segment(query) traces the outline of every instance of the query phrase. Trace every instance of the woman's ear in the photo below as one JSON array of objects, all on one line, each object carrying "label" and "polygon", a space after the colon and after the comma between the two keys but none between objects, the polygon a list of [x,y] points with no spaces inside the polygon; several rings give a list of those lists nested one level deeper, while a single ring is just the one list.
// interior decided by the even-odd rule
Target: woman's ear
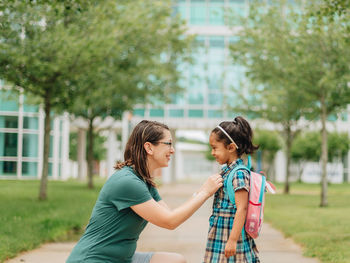
[{"label": "woman's ear", "polygon": [[144,149],[146,150],[147,154],[148,154],[152,155],[153,153],[153,146],[152,148],[153,145],[149,142],[145,142],[144,145]]}]

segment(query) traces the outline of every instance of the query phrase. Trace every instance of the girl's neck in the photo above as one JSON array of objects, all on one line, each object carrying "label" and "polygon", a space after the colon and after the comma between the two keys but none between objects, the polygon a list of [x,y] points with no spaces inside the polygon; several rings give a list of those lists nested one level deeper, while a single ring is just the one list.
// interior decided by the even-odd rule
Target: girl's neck
[{"label": "girl's neck", "polygon": [[229,158],[228,162],[227,160],[227,165],[230,165],[235,162],[240,158],[235,154],[236,155],[232,155],[231,158]]}]

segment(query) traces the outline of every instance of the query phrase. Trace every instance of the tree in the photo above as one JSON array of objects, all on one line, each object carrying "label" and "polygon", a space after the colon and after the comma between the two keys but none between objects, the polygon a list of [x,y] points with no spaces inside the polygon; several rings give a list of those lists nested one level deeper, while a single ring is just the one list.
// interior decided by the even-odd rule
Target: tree
[{"label": "tree", "polygon": [[[322,142],[321,135],[318,131],[314,132],[304,132],[299,134],[294,141],[292,147],[292,160],[299,162],[299,166],[303,166],[304,163],[308,161],[319,161],[321,157],[321,150],[320,146]],[[343,158],[347,153],[350,148],[350,143],[348,135],[344,133],[333,132],[328,134],[329,141],[328,146],[328,159],[333,161],[338,158]],[[302,167],[300,172],[299,177],[300,178],[303,169]]]},{"label": "tree", "polygon": [[294,32],[295,23],[300,19],[300,14],[290,11],[289,16],[285,16],[280,12],[283,8],[283,4],[276,3],[275,6],[269,7],[262,5],[252,5],[247,18],[242,18],[240,23],[243,28],[238,32],[239,40],[231,45],[231,53],[234,62],[245,67],[246,75],[250,81],[245,83],[243,90],[235,90],[239,99],[240,103],[233,106],[235,110],[249,114],[253,112],[255,116],[268,120],[279,125],[282,129],[282,136],[284,140],[285,150],[287,160],[284,193],[289,193],[290,188],[289,177],[290,179],[291,147],[292,143],[295,137],[303,126],[300,123],[304,106],[308,105],[308,98],[298,84],[292,73],[298,70],[298,52],[295,47]]},{"label": "tree", "polygon": [[91,0],[83,3],[82,1],[65,1],[2,1],[0,5],[0,77],[12,85],[14,89],[22,88],[25,92],[38,97],[43,106],[45,114],[44,151],[39,197],[40,201],[47,199],[47,188],[49,140],[51,113],[66,109],[75,99],[80,92],[76,77],[86,72],[92,62],[101,61],[105,52],[100,47],[105,47],[105,25],[102,15],[97,18],[96,14],[101,14],[99,6]]},{"label": "tree", "polygon": [[155,98],[165,99],[179,90],[177,83],[179,76],[178,63],[188,60],[192,37],[185,35],[185,27],[178,17],[171,17],[171,1],[126,1],[119,3],[118,10],[105,4],[101,14],[105,19],[105,31],[113,32],[104,36],[112,38],[113,42],[106,42],[102,49],[106,50],[103,62],[93,61],[87,71],[76,77],[80,89],[87,91],[77,98],[74,104],[70,105],[69,110],[74,116],[82,118],[88,123],[88,143],[89,149],[87,153],[88,165],[88,187],[93,188],[93,171],[94,134],[99,132],[96,123],[110,116],[116,119],[120,119],[124,111],[131,110],[134,104],[149,102]]},{"label": "tree", "polygon": [[[348,33],[343,25],[347,21],[339,20],[330,21],[326,19],[322,20],[310,19],[307,12],[297,14],[290,9],[283,15],[281,7],[277,4],[270,7],[263,12],[255,12],[256,16],[249,16],[244,28],[240,34],[242,40],[240,45],[235,45],[234,54],[241,58],[247,68],[249,78],[262,86],[262,91],[270,91],[261,95],[260,99],[266,102],[265,98],[272,91],[272,97],[278,103],[288,103],[288,112],[292,112],[294,117],[288,118],[289,114],[282,118],[287,124],[292,120],[298,120],[302,115],[311,120],[321,119],[322,145],[322,181],[321,206],[327,206],[327,182],[326,178],[327,144],[326,117],[344,108],[350,100],[349,77],[349,62]],[[278,109],[275,113],[281,115],[280,108],[271,108],[271,104],[262,104],[271,111]],[[291,141],[287,141],[287,150],[291,145]],[[277,91],[278,84],[284,91]],[[291,131],[286,125],[287,134]],[[244,54],[238,55],[238,50]]]},{"label": "tree", "polygon": [[279,135],[278,132],[274,131],[258,129],[254,132],[253,143],[259,145],[259,150],[257,151],[261,151],[262,155],[262,159],[263,163],[267,166],[263,170],[266,172],[267,178],[271,179],[271,173],[272,173],[271,169],[272,165],[271,165],[275,157],[277,152],[281,149],[282,145],[281,144],[281,140]]}]

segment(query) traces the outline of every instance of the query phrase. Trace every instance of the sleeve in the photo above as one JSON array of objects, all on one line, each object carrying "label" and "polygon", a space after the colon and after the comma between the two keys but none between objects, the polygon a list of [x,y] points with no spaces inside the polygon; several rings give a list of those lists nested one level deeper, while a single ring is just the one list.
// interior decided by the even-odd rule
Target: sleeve
[{"label": "sleeve", "polygon": [[232,183],[234,191],[241,190],[239,189],[244,189],[249,192],[250,179],[249,173],[245,170],[239,170],[234,174]]},{"label": "sleeve", "polygon": [[155,187],[151,187],[150,191],[152,196],[154,200],[158,202],[158,201],[162,200],[161,196],[160,196],[158,191]]},{"label": "sleeve", "polygon": [[152,199],[152,196],[145,183],[136,176],[130,175],[132,176],[123,176],[122,178],[118,178],[112,182],[107,190],[107,200],[113,204],[118,210],[122,210],[131,206],[143,203]]}]

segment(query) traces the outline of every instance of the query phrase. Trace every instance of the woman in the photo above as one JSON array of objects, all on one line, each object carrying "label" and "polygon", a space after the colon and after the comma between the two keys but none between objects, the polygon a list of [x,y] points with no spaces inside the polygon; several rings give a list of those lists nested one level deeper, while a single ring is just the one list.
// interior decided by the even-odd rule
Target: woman
[{"label": "woman", "polygon": [[94,208],[88,225],[84,234],[73,250],[66,263],[90,262],[99,263],[181,263],[186,262],[183,256],[175,253],[157,252],[142,253],[138,252],[135,253],[136,243],[140,234],[148,222],[167,229],[174,229],[186,220],[212,195],[222,186],[222,179],[219,174],[211,175],[191,199],[172,211],[160,197],[154,183],[152,175],[157,168],[167,167],[171,156],[174,152],[171,135],[169,129],[166,125],[156,122],[143,120],[135,127],[127,143],[124,155],[125,162],[116,164],[117,171],[110,177],[102,188]]}]

